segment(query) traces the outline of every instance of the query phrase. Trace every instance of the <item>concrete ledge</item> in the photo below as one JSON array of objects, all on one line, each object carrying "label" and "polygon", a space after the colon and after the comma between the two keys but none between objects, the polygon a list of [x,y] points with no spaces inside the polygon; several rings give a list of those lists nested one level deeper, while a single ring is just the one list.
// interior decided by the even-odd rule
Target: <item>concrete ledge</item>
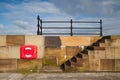
[{"label": "concrete ledge", "polygon": [[64,46],[87,46],[93,43],[94,42],[95,42],[102,37],[97,36],[99,37],[95,36],[60,36],[61,41],[61,45]]}]

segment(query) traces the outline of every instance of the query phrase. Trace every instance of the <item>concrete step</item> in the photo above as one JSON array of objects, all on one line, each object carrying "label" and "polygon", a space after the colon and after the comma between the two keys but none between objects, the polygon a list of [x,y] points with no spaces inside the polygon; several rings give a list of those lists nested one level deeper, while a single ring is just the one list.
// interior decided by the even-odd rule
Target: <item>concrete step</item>
[{"label": "concrete step", "polygon": [[70,59],[71,65],[72,67],[72,65],[81,67],[83,62],[82,58],[79,58],[75,56]]},{"label": "concrete step", "polygon": [[80,53],[79,53],[74,57],[78,58],[82,58],[84,56]]},{"label": "concrete step", "polygon": [[105,43],[99,43],[99,46],[102,47],[120,47],[120,43],[119,45],[120,42],[120,39],[114,39],[116,40],[109,39],[105,39]]},{"label": "concrete step", "polygon": [[110,44],[112,40],[110,39],[104,39],[104,42],[98,42],[97,45],[94,46],[98,46],[103,47],[106,46],[110,46]]},{"label": "concrete step", "polygon": [[108,38],[104,37],[100,39],[99,40],[92,44],[92,46],[99,46],[99,43],[105,43],[105,39],[110,39]]},{"label": "concrete step", "polygon": [[90,50],[105,50],[105,47],[101,47],[93,46],[89,46],[85,49]]},{"label": "concrete step", "polygon": [[65,72],[71,71],[71,63],[68,61],[64,63],[64,71],[67,71]]},{"label": "concrete step", "polygon": [[88,55],[88,50],[86,49],[80,52],[82,53],[80,54],[84,54]]},{"label": "concrete step", "polygon": [[62,69],[58,66],[44,66],[41,71],[42,72],[62,72]]},{"label": "concrete step", "polygon": [[104,47],[111,46],[110,44],[104,43],[100,43],[100,47]]},{"label": "concrete step", "polygon": [[106,36],[100,39],[91,45],[94,46],[100,46],[100,43],[106,43],[106,42],[111,40],[110,37],[111,36]]}]

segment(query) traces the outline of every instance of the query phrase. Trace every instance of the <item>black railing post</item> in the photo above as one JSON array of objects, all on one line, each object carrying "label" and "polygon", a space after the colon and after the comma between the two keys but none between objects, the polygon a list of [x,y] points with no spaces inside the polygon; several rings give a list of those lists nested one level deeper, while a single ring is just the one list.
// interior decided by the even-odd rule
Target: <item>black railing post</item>
[{"label": "black railing post", "polygon": [[100,36],[103,36],[102,29],[102,20],[100,20]]},{"label": "black railing post", "polygon": [[71,23],[70,30],[70,34],[72,37],[73,33],[72,28],[73,30],[72,25],[72,20],[71,18],[70,25]]},{"label": "black railing post", "polygon": [[37,24],[37,35],[41,34],[40,33],[40,26],[39,21],[40,19],[38,15],[37,19],[38,23]]},{"label": "black railing post", "polygon": [[42,35],[42,19],[40,19],[41,26],[40,27],[41,30],[40,35]]}]

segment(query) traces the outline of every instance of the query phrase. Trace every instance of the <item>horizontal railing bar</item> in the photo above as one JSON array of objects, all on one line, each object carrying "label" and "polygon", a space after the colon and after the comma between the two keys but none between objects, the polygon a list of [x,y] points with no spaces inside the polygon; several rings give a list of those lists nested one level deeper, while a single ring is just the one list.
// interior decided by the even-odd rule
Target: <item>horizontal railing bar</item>
[{"label": "horizontal railing bar", "polygon": [[70,21],[42,21],[42,23],[70,23]]},{"label": "horizontal railing bar", "polygon": [[[43,33],[43,35],[70,35],[70,33]],[[100,35],[100,33],[73,33],[73,35]]]},{"label": "horizontal railing bar", "polygon": [[[42,29],[70,29],[70,27],[42,27]],[[101,28],[91,27],[74,27],[71,29],[99,29]]]},{"label": "horizontal railing bar", "polygon": [[100,29],[100,28],[88,27],[73,27],[73,29]]},{"label": "horizontal railing bar", "polygon": [[101,23],[98,21],[72,21],[72,23]]},{"label": "horizontal railing bar", "polygon": [[100,33],[73,33],[73,35],[100,35]]},{"label": "horizontal railing bar", "polygon": [[70,33],[43,33],[43,35],[70,35]]},{"label": "horizontal railing bar", "polygon": [[70,29],[70,27],[42,27],[42,29]]},{"label": "horizontal railing bar", "polygon": [[[42,23],[71,23],[71,21],[42,21]],[[72,23],[101,23],[98,21],[72,21]]]}]

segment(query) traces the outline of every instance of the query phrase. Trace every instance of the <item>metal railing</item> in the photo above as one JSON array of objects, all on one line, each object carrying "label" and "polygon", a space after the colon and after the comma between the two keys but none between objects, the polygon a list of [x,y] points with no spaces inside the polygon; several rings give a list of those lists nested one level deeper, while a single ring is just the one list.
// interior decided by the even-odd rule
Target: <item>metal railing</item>
[{"label": "metal railing", "polygon": [[[69,36],[78,35],[98,35],[102,36],[103,35],[102,30],[102,20],[98,21],[73,21],[72,19],[69,21],[42,21],[42,19],[40,19],[39,15],[37,18],[38,23],[37,26],[38,30],[37,28],[37,35],[71,35]],[[99,24],[99,27],[77,27],[73,26],[73,23],[77,24],[75,23],[95,23]],[[54,23],[52,24],[59,23],[60,24],[65,23],[69,23],[70,24],[69,27],[64,26],[66,27],[51,27],[49,26],[45,27],[44,28],[43,23]],[[66,29],[70,32],[64,33],[66,32],[53,33],[49,32],[51,33],[47,32],[46,34],[43,30],[49,30],[50,29],[58,30],[62,29]],[[93,33],[83,32],[85,33],[73,32],[74,29],[83,30],[83,29],[86,30],[84,29],[95,30],[99,30],[99,32],[97,33],[91,32]]]}]

